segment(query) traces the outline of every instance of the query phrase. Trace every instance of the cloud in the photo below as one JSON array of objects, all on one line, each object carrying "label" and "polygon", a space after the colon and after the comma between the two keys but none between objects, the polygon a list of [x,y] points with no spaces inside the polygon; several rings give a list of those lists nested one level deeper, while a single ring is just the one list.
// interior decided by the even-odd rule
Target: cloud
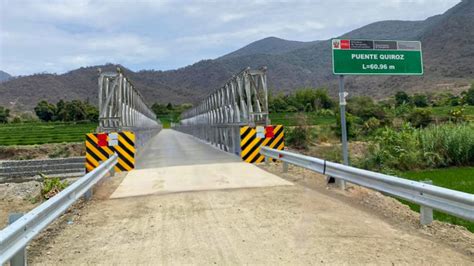
[{"label": "cloud", "polygon": [[287,1],[250,0],[214,1],[164,1],[146,0],[133,2],[117,0],[42,0],[0,0],[0,69],[15,75],[36,73],[44,71],[62,73],[81,66],[100,64],[108,62],[120,63],[134,70],[147,69],[171,69],[184,66],[202,59],[218,57],[246,45],[251,42],[270,36],[302,41],[309,41],[333,37],[375,21],[393,19],[415,20],[442,13],[460,0],[393,0],[379,1],[372,0],[316,1],[305,0]]}]

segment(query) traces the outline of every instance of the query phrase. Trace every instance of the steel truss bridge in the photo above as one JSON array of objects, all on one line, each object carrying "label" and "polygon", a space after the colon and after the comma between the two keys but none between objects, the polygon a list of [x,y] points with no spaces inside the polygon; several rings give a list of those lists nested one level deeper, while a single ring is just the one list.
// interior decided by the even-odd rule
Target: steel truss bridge
[{"label": "steel truss bridge", "polygon": [[270,123],[268,113],[268,93],[266,71],[266,67],[256,70],[246,68],[226,82],[225,85],[215,90],[209,95],[197,106],[183,113],[181,117],[181,123],[174,128],[185,133],[190,134],[214,145],[225,151],[240,155],[240,127],[246,125],[250,126],[263,125],[267,125]]}]

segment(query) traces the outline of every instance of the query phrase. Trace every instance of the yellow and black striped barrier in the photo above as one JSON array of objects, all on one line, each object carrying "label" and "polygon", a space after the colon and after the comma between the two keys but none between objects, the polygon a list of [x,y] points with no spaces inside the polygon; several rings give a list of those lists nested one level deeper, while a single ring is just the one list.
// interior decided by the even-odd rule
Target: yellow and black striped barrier
[{"label": "yellow and black striped barrier", "polygon": [[[283,150],[284,148],[284,131],[282,125],[277,125],[275,126],[256,127],[244,126],[240,128],[241,146],[241,157],[245,162],[254,163],[260,163],[264,161],[265,157],[259,153],[261,146],[267,146],[274,149]],[[275,161],[274,159],[271,160]]]},{"label": "yellow and black striped barrier", "polygon": [[133,132],[123,131],[124,132],[101,133],[91,133],[86,135],[86,172],[89,172],[98,167],[100,162],[108,159],[115,152],[119,155],[118,162],[114,168],[116,172],[129,171],[135,168],[135,155],[136,151],[135,146],[135,135]]}]

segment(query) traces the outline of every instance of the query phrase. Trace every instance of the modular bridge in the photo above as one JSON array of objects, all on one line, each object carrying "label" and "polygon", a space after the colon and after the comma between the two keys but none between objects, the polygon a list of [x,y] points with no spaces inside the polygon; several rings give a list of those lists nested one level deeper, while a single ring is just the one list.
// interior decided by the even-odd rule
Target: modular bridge
[{"label": "modular bridge", "polygon": [[[331,177],[358,185],[411,201],[421,206],[421,224],[431,224],[433,209],[474,221],[474,200],[473,195],[355,168],[291,152],[284,149],[284,127],[272,124],[268,115],[267,77],[265,68],[254,70],[247,68],[237,74],[222,86],[207,96],[201,104],[183,114],[181,123],[173,129],[163,129],[133,84],[122,72],[99,73],[99,92],[100,121],[97,132],[86,135],[86,174],[57,195],[22,216],[11,217],[12,223],[0,232],[0,263],[10,262],[14,265],[24,265],[27,261],[37,264],[315,264],[323,263],[338,264],[469,264],[473,262],[472,256],[425,235],[415,228],[405,228],[404,223],[396,223],[361,205],[349,195],[336,188],[326,189],[326,178]],[[76,202],[84,196],[89,199],[80,210],[68,211],[77,207]],[[377,193],[381,202],[386,197]],[[33,241],[31,248],[25,248]],[[47,233],[40,235],[48,227]]]}]

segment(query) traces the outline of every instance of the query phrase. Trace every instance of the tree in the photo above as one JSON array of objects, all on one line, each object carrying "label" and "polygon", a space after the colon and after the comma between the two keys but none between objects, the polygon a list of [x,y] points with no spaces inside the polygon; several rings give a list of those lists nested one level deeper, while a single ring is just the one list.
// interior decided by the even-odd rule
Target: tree
[{"label": "tree", "polygon": [[347,111],[352,114],[361,118],[364,122],[372,118],[375,118],[379,120],[383,123],[386,123],[387,117],[386,113],[384,109],[381,105],[376,104],[373,99],[367,96],[357,96],[349,99],[347,105]]},{"label": "tree", "polygon": [[474,84],[472,84],[471,88],[465,93],[463,99],[464,97],[464,102],[469,105],[473,105],[474,107]]},{"label": "tree", "polygon": [[85,104],[79,100],[73,100],[73,101],[65,103],[64,110],[65,115],[64,117],[64,121],[81,121],[86,120],[87,115],[86,111]]},{"label": "tree", "polygon": [[86,119],[92,122],[98,122],[99,118],[99,111],[97,107],[93,105],[86,103],[85,105]]},{"label": "tree", "polygon": [[154,103],[151,108],[154,112],[156,115],[160,115],[169,114],[170,112],[170,111],[165,105],[157,103]]},{"label": "tree", "polygon": [[327,90],[323,89],[317,89],[315,92],[315,100],[314,105],[315,109],[319,108],[320,109],[330,109],[335,105],[333,100],[329,97]]},{"label": "tree", "polygon": [[66,103],[62,99],[56,103],[56,111],[55,116],[53,120],[60,121],[64,121],[66,116],[65,109]]},{"label": "tree", "polygon": [[432,121],[431,110],[424,108],[425,109],[419,108],[415,108],[409,115],[407,119],[411,123],[413,127],[424,127],[428,126],[431,122]]},{"label": "tree", "polygon": [[8,122],[8,118],[10,114],[10,110],[2,106],[0,106],[0,123],[6,123]]},{"label": "tree", "polygon": [[396,106],[400,106],[401,105],[410,103],[410,97],[406,92],[402,91],[398,91],[395,95]]},{"label": "tree", "polygon": [[269,110],[272,112],[283,112],[287,111],[288,104],[283,94],[280,94],[274,97],[269,97]]},{"label": "tree", "polygon": [[428,105],[428,100],[426,95],[420,94],[415,94],[412,99],[413,103],[416,107],[427,107]]},{"label": "tree", "polygon": [[35,112],[38,117],[39,118],[43,121],[48,122],[48,121],[52,121],[54,117],[57,112],[56,107],[55,105],[51,104],[44,100],[41,100],[34,109]]}]

